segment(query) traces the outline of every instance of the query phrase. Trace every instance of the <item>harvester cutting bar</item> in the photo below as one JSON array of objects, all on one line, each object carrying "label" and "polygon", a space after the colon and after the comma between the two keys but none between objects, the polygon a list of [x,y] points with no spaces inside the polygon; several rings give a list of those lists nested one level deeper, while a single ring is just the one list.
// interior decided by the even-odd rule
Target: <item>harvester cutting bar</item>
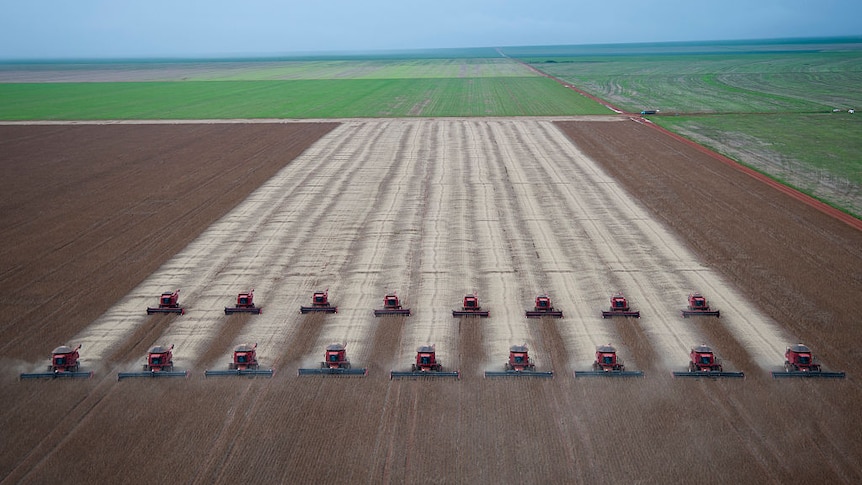
[{"label": "harvester cutting bar", "polygon": [[592,371],[574,371],[574,378],[589,377],[644,377],[643,371],[596,371],[590,370]]},{"label": "harvester cutting bar", "polygon": [[772,371],[772,378],[846,378],[845,372],[806,371]]},{"label": "harvester cutting bar", "polygon": [[20,380],[29,379],[44,379],[67,378],[92,378],[94,374],[91,370],[88,372],[57,372],[35,373],[22,373],[19,377]]},{"label": "harvester cutting bar", "polygon": [[617,317],[617,316],[621,317],[625,317],[640,318],[640,311],[624,311],[614,310],[612,311],[602,311],[602,317],[605,318]]},{"label": "harvester cutting bar", "polygon": [[521,371],[509,370],[507,371],[485,371],[484,378],[513,377],[517,378],[522,377],[551,378],[554,376],[553,371],[540,372],[536,371],[529,371],[525,370]]},{"label": "harvester cutting bar", "polygon": [[563,312],[558,310],[544,311],[527,310],[525,314],[527,318],[539,318],[546,317],[559,318],[563,318]]},{"label": "harvester cutting bar", "polygon": [[235,313],[239,313],[262,314],[262,307],[225,307],[224,311],[226,315],[230,315]]},{"label": "harvester cutting bar", "polygon": [[169,308],[147,307],[147,313],[148,315],[156,313],[171,313],[185,315],[185,308]]},{"label": "harvester cutting bar", "polygon": [[349,376],[366,376],[368,372],[366,368],[330,368],[302,368],[298,369],[298,375],[301,376],[324,375]]},{"label": "harvester cutting bar", "polygon": [[452,313],[453,317],[490,317],[490,311],[475,310],[453,310]]},{"label": "harvester cutting bar", "polygon": [[390,371],[390,379],[411,378],[431,378],[446,377],[460,379],[460,372],[456,371],[451,372],[443,371]]},{"label": "harvester cutting bar", "polygon": [[672,376],[676,377],[707,378],[744,378],[744,372],[708,371],[674,371]]},{"label": "harvester cutting bar", "polygon": [[189,373],[188,371],[151,371],[149,372],[125,372],[118,373],[118,381],[128,378],[153,378],[184,377],[184,378],[188,377]]},{"label": "harvester cutting bar", "polygon": [[684,309],[681,310],[683,318],[687,318],[691,316],[709,316],[720,317],[720,311],[716,310],[688,310]]},{"label": "harvester cutting bar", "polygon": [[300,310],[302,314],[313,313],[337,313],[337,307],[331,306],[301,306]]},{"label": "harvester cutting bar", "polygon": [[205,370],[205,377],[228,376],[247,376],[252,377],[256,376],[271,377],[275,374],[273,369],[235,369],[231,370]]},{"label": "harvester cutting bar", "polygon": [[397,315],[410,316],[411,314],[410,309],[382,309],[374,309],[374,316],[378,317],[381,316],[386,316]]}]

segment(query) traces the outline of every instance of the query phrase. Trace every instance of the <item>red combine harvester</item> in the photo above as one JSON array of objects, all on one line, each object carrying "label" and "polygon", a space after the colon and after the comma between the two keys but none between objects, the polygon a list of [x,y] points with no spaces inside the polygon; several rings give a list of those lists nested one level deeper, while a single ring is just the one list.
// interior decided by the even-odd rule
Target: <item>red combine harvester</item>
[{"label": "red combine harvester", "polygon": [[744,372],[725,372],[720,361],[715,355],[712,349],[704,344],[691,349],[690,355],[689,370],[686,372],[673,372],[674,377],[723,377],[740,378],[744,377]]},{"label": "red combine harvester", "polygon": [[349,360],[346,355],[346,344],[334,343],[327,346],[325,350],[324,359],[319,368],[300,368],[297,374],[301,376],[314,375],[359,375],[363,376],[367,375],[367,369],[363,368],[352,368]]},{"label": "red combine harvester", "polygon": [[626,299],[621,292],[614,295],[610,298],[610,306],[608,311],[602,311],[602,318],[609,318],[617,316],[639,318],[640,316],[639,311],[631,310]]},{"label": "red combine harvester", "polygon": [[225,307],[224,311],[226,315],[237,313],[241,313],[262,314],[262,308],[256,307],[253,301],[254,297],[254,288],[252,290],[246,293],[239,293],[236,300],[236,305],[233,307]]},{"label": "red combine harvester", "polygon": [[403,308],[396,293],[387,294],[384,298],[384,308],[374,310],[374,316],[385,316],[394,315],[411,316],[410,308]]},{"label": "red combine harvester", "polygon": [[469,317],[473,316],[478,317],[489,317],[490,313],[488,310],[482,310],[476,294],[466,295],[463,300],[462,309],[460,310],[453,310],[452,313],[453,317]]},{"label": "red combine harvester", "polygon": [[330,304],[328,298],[328,289],[321,292],[315,292],[312,297],[312,306],[301,306],[300,311],[302,314],[313,313],[337,313],[337,307]]},{"label": "red combine harvester", "polygon": [[179,288],[175,291],[162,293],[160,297],[158,307],[147,307],[147,314],[162,313],[169,313],[184,314],[186,310],[179,305],[178,300]]},{"label": "red combine harvester", "polygon": [[127,378],[146,377],[156,378],[157,377],[188,377],[188,371],[173,371],[172,351],[174,347],[172,344],[171,347],[155,346],[150,349],[147,356],[147,361],[143,366],[143,372],[122,372],[118,374],[118,380],[122,380]]},{"label": "red combine harvester", "polygon": [[460,378],[460,373],[457,371],[448,372],[443,370],[442,363],[436,357],[436,353],[435,345],[418,347],[415,362],[409,372],[403,371],[390,371],[390,379],[409,377],[451,377]]},{"label": "red combine harvester", "polygon": [[720,311],[710,309],[708,302],[704,296],[697,292],[695,292],[688,295],[688,308],[681,311],[684,318],[687,318],[691,316],[711,316],[720,317]]},{"label": "red combine harvester", "polygon": [[555,310],[551,302],[550,298],[547,294],[543,294],[536,297],[534,309],[532,310],[527,310],[525,314],[527,318],[539,318],[546,317],[563,318],[563,312],[559,310]]},{"label": "red combine harvester", "polygon": [[796,377],[813,378],[845,378],[845,372],[829,372],[821,370],[821,365],[817,361],[808,347],[800,343],[787,347],[785,354],[785,360],[784,371],[771,372],[774,378]]},{"label": "red combine harvester", "polygon": [[248,344],[242,344],[235,347],[232,360],[228,365],[228,370],[205,370],[205,377],[218,376],[259,376],[272,377],[275,372],[271,369],[260,369],[256,354],[257,343],[252,345]]},{"label": "red combine harvester", "polygon": [[79,351],[82,345],[78,345],[75,349],[67,346],[61,346],[56,348],[52,351],[51,364],[47,367],[47,372],[41,373],[22,373],[18,378],[23,379],[56,378],[91,378],[94,372],[80,372]]},{"label": "red combine harvester", "polygon": [[553,377],[553,371],[539,372],[536,371],[534,361],[529,357],[527,345],[514,345],[510,347],[508,359],[504,366],[505,371],[485,371],[485,377],[535,377],[548,378]]},{"label": "red combine harvester", "polygon": [[575,371],[575,378],[584,377],[643,377],[643,371],[626,371],[625,366],[622,360],[618,358],[616,349],[610,344],[596,347],[596,359],[592,366],[592,371]]}]

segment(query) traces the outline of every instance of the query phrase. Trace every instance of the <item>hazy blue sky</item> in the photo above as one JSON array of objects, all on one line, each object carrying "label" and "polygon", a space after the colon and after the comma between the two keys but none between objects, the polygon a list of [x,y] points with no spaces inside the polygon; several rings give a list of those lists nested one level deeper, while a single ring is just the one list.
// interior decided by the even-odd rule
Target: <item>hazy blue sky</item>
[{"label": "hazy blue sky", "polygon": [[107,57],[176,57],[437,48],[747,39],[852,35],[862,35],[862,0],[520,0],[301,0],[0,0],[0,59]]}]

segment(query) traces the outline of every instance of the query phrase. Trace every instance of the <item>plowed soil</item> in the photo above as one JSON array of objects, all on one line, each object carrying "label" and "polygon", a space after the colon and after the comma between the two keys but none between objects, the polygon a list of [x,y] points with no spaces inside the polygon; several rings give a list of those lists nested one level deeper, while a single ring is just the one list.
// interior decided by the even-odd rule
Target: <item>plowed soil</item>
[{"label": "plowed soil", "polygon": [[[3,172],[0,325],[0,475],[3,483],[42,483],[53,480],[201,483],[255,482],[436,483],[574,483],[763,482],[859,483],[862,479],[862,442],[858,422],[860,339],[856,302],[862,294],[862,232],[676,139],[626,118],[555,121],[539,119],[360,120],[326,123],[28,126],[0,126],[0,168]],[[845,380],[772,380],[769,371],[782,369],[784,347],[799,340],[811,346],[830,370],[847,370]],[[52,347],[82,343],[82,367],[96,372],[92,380],[17,381],[18,373],[45,369]],[[679,380],[670,372],[686,368],[689,347],[704,342],[715,348],[728,370],[744,370],[745,380]],[[116,381],[117,371],[139,368],[149,345],[175,344],[175,367],[190,371],[190,378]],[[274,378],[203,378],[204,368],[225,368],[234,344],[257,341],[261,366],[276,368]],[[572,372],[589,368],[595,346],[613,342],[629,369],[646,371],[643,379],[575,379]],[[368,368],[367,377],[297,377],[297,367],[317,367],[327,342],[345,342],[354,367]],[[460,370],[461,378],[389,380],[389,370],[408,370],[417,345],[435,344],[445,370]],[[484,379],[484,370],[501,370],[510,345],[526,343],[540,371],[554,370],[554,378]],[[704,291],[722,318],[683,319],[679,312],[690,290]],[[642,318],[603,320],[600,313],[614,291],[624,290]],[[160,292],[179,288],[187,314],[146,316]],[[538,293],[549,293],[565,318],[528,320],[523,315]],[[397,291],[413,316],[375,318],[372,313],[387,291]],[[223,315],[238,293],[252,287],[263,315]],[[314,290],[328,288],[338,314],[299,314]],[[451,318],[463,295],[476,291],[489,319]]]}]

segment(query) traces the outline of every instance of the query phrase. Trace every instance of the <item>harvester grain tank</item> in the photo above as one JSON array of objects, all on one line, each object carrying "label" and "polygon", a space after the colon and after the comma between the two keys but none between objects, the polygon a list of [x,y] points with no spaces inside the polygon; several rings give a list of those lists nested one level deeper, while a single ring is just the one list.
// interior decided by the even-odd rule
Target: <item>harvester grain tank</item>
[{"label": "harvester grain tank", "polygon": [[358,376],[363,376],[367,375],[367,368],[353,368],[346,354],[346,344],[334,343],[327,346],[324,353],[324,359],[318,368],[300,368],[297,374],[301,376],[320,375],[335,375]]},{"label": "harvester grain tank", "polygon": [[21,373],[19,379],[61,378],[90,378],[94,375],[92,371],[84,372],[80,371],[80,358],[79,351],[82,347],[80,344],[76,347],[62,346],[55,348],[52,352],[51,363],[47,368],[47,372],[41,373]]},{"label": "harvester grain tank", "polygon": [[639,318],[640,316],[639,311],[633,310],[631,309],[627,300],[621,292],[614,294],[610,299],[610,306],[608,311],[602,311],[602,318],[609,318],[617,316]]},{"label": "harvester grain tank", "polygon": [[162,313],[166,313],[185,314],[185,309],[178,304],[179,288],[175,292],[163,292],[159,299],[159,303],[157,307],[147,307],[147,314]]},{"label": "harvester grain tank", "polygon": [[237,297],[235,307],[225,307],[224,311],[226,315],[237,313],[262,314],[262,308],[255,306],[254,299],[254,288],[250,292],[244,293],[239,293]]},{"label": "harvester grain tank", "polygon": [[330,304],[328,297],[328,288],[324,291],[318,291],[313,293],[311,306],[301,306],[300,311],[302,314],[313,313],[337,313],[337,307]]},{"label": "harvester grain tank", "polygon": [[173,371],[173,345],[166,347],[157,345],[153,347],[148,351],[146,363],[143,363],[143,372],[122,372],[118,374],[118,380],[122,380],[127,378],[148,377],[152,378],[171,377],[188,377],[188,371]]},{"label": "harvester grain tank", "polygon": [[564,313],[560,310],[556,310],[553,306],[550,297],[546,294],[536,296],[534,310],[526,310],[525,315],[528,318],[540,318],[545,317],[562,318]]},{"label": "harvester grain tank", "polygon": [[698,377],[721,378],[744,378],[744,372],[727,372],[723,370],[723,366],[721,362],[710,347],[705,345],[700,345],[691,349],[689,367],[688,371],[673,372],[673,377]]},{"label": "harvester grain tank", "polygon": [[528,349],[526,345],[514,345],[510,347],[508,360],[504,363],[504,371],[485,371],[485,378],[494,377],[530,377],[549,378],[553,377],[553,371],[536,371],[536,366],[529,354]]},{"label": "harvester grain tank", "polygon": [[489,317],[490,313],[488,310],[483,310],[479,304],[478,296],[475,293],[464,296],[461,310],[453,310],[452,313],[453,317]]},{"label": "harvester grain tank", "polygon": [[384,297],[384,304],[383,308],[377,309],[374,310],[374,316],[388,316],[392,315],[399,316],[410,316],[411,312],[409,308],[402,308],[400,300],[395,292],[388,294]]},{"label": "harvester grain tank", "polygon": [[785,353],[785,358],[784,371],[771,372],[774,378],[802,377],[803,378],[845,378],[845,372],[831,372],[823,371],[820,364],[815,358],[812,352],[806,345],[800,343],[794,345],[788,346]]},{"label": "harvester grain tank", "polygon": [[271,369],[261,369],[256,355],[257,343],[253,344],[241,344],[235,347],[232,356],[232,360],[228,365],[228,370],[205,370],[205,377],[220,376],[257,376],[272,377],[275,372]]},{"label": "harvester grain tank", "polygon": [[695,292],[688,295],[688,307],[682,310],[682,314],[685,319],[691,316],[711,316],[720,317],[720,311],[711,309],[707,300],[701,293]]},{"label": "harvester grain tank", "polygon": [[617,355],[617,350],[610,344],[596,347],[595,360],[590,371],[575,371],[575,378],[586,377],[643,377],[643,371],[626,371],[624,363]]},{"label": "harvester grain tank", "polygon": [[449,377],[460,378],[460,373],[457,371],[444,371],[442,363],[436,356],[436,350],[434,345],[428,346],[420,346],[417,350],[415,361],[411,367],[411,371],[390,371],[390,379],[410,377]]}]

